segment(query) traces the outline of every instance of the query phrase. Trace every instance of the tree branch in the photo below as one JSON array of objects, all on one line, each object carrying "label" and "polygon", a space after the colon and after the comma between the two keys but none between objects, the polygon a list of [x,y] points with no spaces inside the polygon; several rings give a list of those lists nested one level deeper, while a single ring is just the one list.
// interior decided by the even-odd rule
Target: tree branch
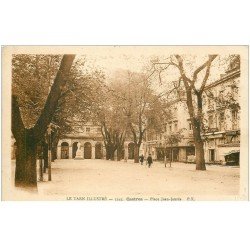
[{"label": "tree branch", "polygon": [[208,78],[210,74],[211,65],[213,60],[218,56],[216,55],[209,55],[209,59],[207,63],[207,67],[205,76],[204,76],[202,84],[200,90],[200,92],[204,92],[203,91],[207,82]]},{"label": "tree branch", "polygon": [[61,64],[56,76],[53,84],[51,88],[50,92],[48,96],[43,110],[34,127],[34,132],[35,138],[39,141],[47,130],[47,127],[50,123],[53,117],[53,116],[58,104],[58,101],[64,88],[66,84],[68,75],[70,71],[75,55],[64,55],[62,59]]},{"label": "tree branch", "polygon": [[[209,56],[208,60],[195,70],[193,74],[193,82],[195,83],[197,79],[199,73],[204,69],[209,66],[209,68],[210,68],[212,61],[215,59],[217,55],[209,55]],[[208,73],[208,75],[207,78],[209,75]]]}]

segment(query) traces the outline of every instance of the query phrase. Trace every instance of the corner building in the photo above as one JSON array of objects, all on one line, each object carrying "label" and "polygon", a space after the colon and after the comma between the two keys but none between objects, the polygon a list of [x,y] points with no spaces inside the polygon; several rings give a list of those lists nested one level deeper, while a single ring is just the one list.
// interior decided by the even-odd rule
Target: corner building
[{"label": "corner building", "polygon": [[[204,140],[205,160],[206,163],[215,164],[226,164],[226,158],[232,156],[233,160],[237,166],[239,164],[240,148],[240,97],[239,93],[240,73],[240,68],[236,66],[229,69],[216,81],[207,85],[203,98],[203,102],[204,122],[205,128],[202,136]],[[155,160],[163,160],[164,156],[164,148],[166,148],[166,157],[170,159],[170,148],[172,148],[172,161],[189,162],[195,161],[195,150],[192,126],[188,112],[184,95],[183,97],[175,100],[170,103],[170,107],[173,114],[172,119],[164,122],[164,134],[148,134],[146,143],[147,151],[150,152]],[[164,144],[163,136],[180,130],[182,130],[183,138],[180,143],[171,146]],[[225,104],[226,99],[230,100],[229,97],[234,100],[234,103],[229,103]]]}]

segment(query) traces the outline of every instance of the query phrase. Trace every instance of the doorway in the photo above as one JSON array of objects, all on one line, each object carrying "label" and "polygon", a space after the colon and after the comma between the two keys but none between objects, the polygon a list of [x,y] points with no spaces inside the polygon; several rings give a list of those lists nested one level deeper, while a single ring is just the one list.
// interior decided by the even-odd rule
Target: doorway
[{"label": "doorway", "polygon": [[209,152],[209,161],[214,162],[215,160],[215,149],[210,149]]},{"label": "doorway", "polygon": [[61,145],[61,159],[69,159],[69,144],[67,142],[63,142]]}]

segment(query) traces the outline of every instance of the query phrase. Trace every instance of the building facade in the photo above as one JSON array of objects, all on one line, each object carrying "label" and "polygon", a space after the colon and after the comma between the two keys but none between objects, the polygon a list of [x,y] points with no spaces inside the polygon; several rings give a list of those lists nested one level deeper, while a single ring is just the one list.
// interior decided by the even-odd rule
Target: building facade
[{"label": "building facade", "polygon": [[[172,112],[172,118],[164,122],[164,133],[160,134],[153,133],[153,135],[147,137],[147,141],[146,144],[148,148],[148,152],[152,154],[153,159],[158,160],[164,160],[164,152],[166,148],[166,159],[172,159],[172,161],[177,161],[186,162],[189,155],[195,155],[195,150],[193,137],[193,133],[191,124],[187,110],[185,100],[184,98],[178,98],[177,100],[173,101],[170,105]],[[182,135],[182,140],[178,143],[171,145],[165,142],[164,137],[173,134],[178,133],[180,130]]]},{"label": "building facade", "polygon": [[[77,148],[80,143],[80,147],[82,154],[83,159],[106,159],[106,151],[105,146],[102,135],[100,126],[94,125],[90,122],[79,128],[75,128],[77,131],[73,134],[69,134],[60,139],[57,146],[57,159],[74,159],[76,155]],[[131,140],[124,141],[124,148],[123,157],[125,160],[134,159],[134,144]],[[115,156],[116,159],[116,153]]]},{"label": "building facade", "polygon": [[[230,69],[216,81],[208,85],[205,90],[203,97],[204,129],[202,136],[204,140],[205,160],[206,163],[224,164],[231,161],[237,165],[239,164],[240,140],[240,98],[239,94],[240,72],[239,67],[234,67]],[[156,160],[163,160],[164,154],[164,150],[166,147],[166,156],[169,160],[171,152],[171,161],[191,162],[195,162],[195,151],[192,126],[187,109],[185,98],[179,98],[172,102],[170,107],[173,114],[172,118],[164,123],[164,134],[154,134],[154,136],[148,136],[146,143],[148,150]],[[181,133],[183,137],[181,141],[173,145],[169,145],[164,142],[164,137],[179,131],[183,131]]]},{"label": "building facade", "polygon": [[64,138],[60,139],[57,146],[57,159],[74,159],[76,155],[77,147],[78,146],[80,145],[81,150],[83,153],[82,157],[85,159],[102,159],[105,155],[105,149],[103,141],[100,127],[92,124],[90,122],[79,128],[75,128],[76,132],[74,133],[65,135]]},{"label": "building facade", "polygon": [[[204,103],[204,109],[205,119],[207,127],[206,132],[203,136],[205,143],[204,147],[205,149],[205,156],[206,162],[212,162],[225,164],[226,158],[231,156],[239,165],[240,141],[240,96],[239,92],[240,74],[240,70],[236,68],[228,71],[217,81],[209,85],[206,89],[206,93],[210,93],[203,97]],[[212,93],[212,97],[208,95]]]}]

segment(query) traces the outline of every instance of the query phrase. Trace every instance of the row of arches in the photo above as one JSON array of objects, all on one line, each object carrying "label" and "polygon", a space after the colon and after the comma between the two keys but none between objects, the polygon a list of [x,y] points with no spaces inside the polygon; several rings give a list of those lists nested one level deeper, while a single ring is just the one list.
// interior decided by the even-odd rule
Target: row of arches
[{"label": "row of arches", "polygon": [[[91,159],[92,157],[93,152],[92,151],[92,145],[90,142],[86,142],[83,146],[83,154],[84,159]],[[61,159],[69,159],[70,152],[68,151],[70,150],[69,143],[67,142],[62,142],[61,147]],[[94,155],[95,153],[95,159],[102,159],[103,157],[103,147],[101,143],[96,143],[95,148]],[[134,143],[132,142],[128,144],[128,159],[134,159]],[[74,142],[72,145],[72,158],[75,158],[77,150],[77,143],[79,142]]]},{"label": "row of arches", "polygon": [[[69,159],[70,152],[68,151],[70,150],[69,143],[67,142],[62,142],[61,147],[61,159]],[[90,142],[86,142],[85,144],[84,142],[83,148],[84,156],[83,154],[84,159],[91,159],[92,157],[92,145]],[[95,153],[94,151],[95,157],[95,159],[99,159],[103,158],[103,148],[101,143],[96,143],[95,148]],[[77,143],[79,142],[74,142],[72,145],[72,158],[75,158],[77,150]]]},{"label": "row of arches", "polygon": [[[93,155],[94,156],[96,156],[92,158],[98,159],[102,159],[104,155],[103,154],[103,146],[101,142],[97,142],[94,147],[95,147],[94,153],[92,150],[92,145],[90,142],[86,142],[83,146],[83,157],[86,159],[91,159]],[[79,142],[74,142],[72,145],[72,149],[71,148],[69,143],[64,141],[65,142],[62,142],[59,148],[60,149],[61,147],[61,153],[59,150],[59,158],[61,155],[61,159],[67,159],[71,158],[70,150],[72,150],[72,159],[73,158],[75,158],[77,150],[77,143]],[[134,143],[132,142],[131,141],[128,145],[128,159],[134,159]],[[12,159],[15,159],[16,143],[16,141],[13,146]]]}]

